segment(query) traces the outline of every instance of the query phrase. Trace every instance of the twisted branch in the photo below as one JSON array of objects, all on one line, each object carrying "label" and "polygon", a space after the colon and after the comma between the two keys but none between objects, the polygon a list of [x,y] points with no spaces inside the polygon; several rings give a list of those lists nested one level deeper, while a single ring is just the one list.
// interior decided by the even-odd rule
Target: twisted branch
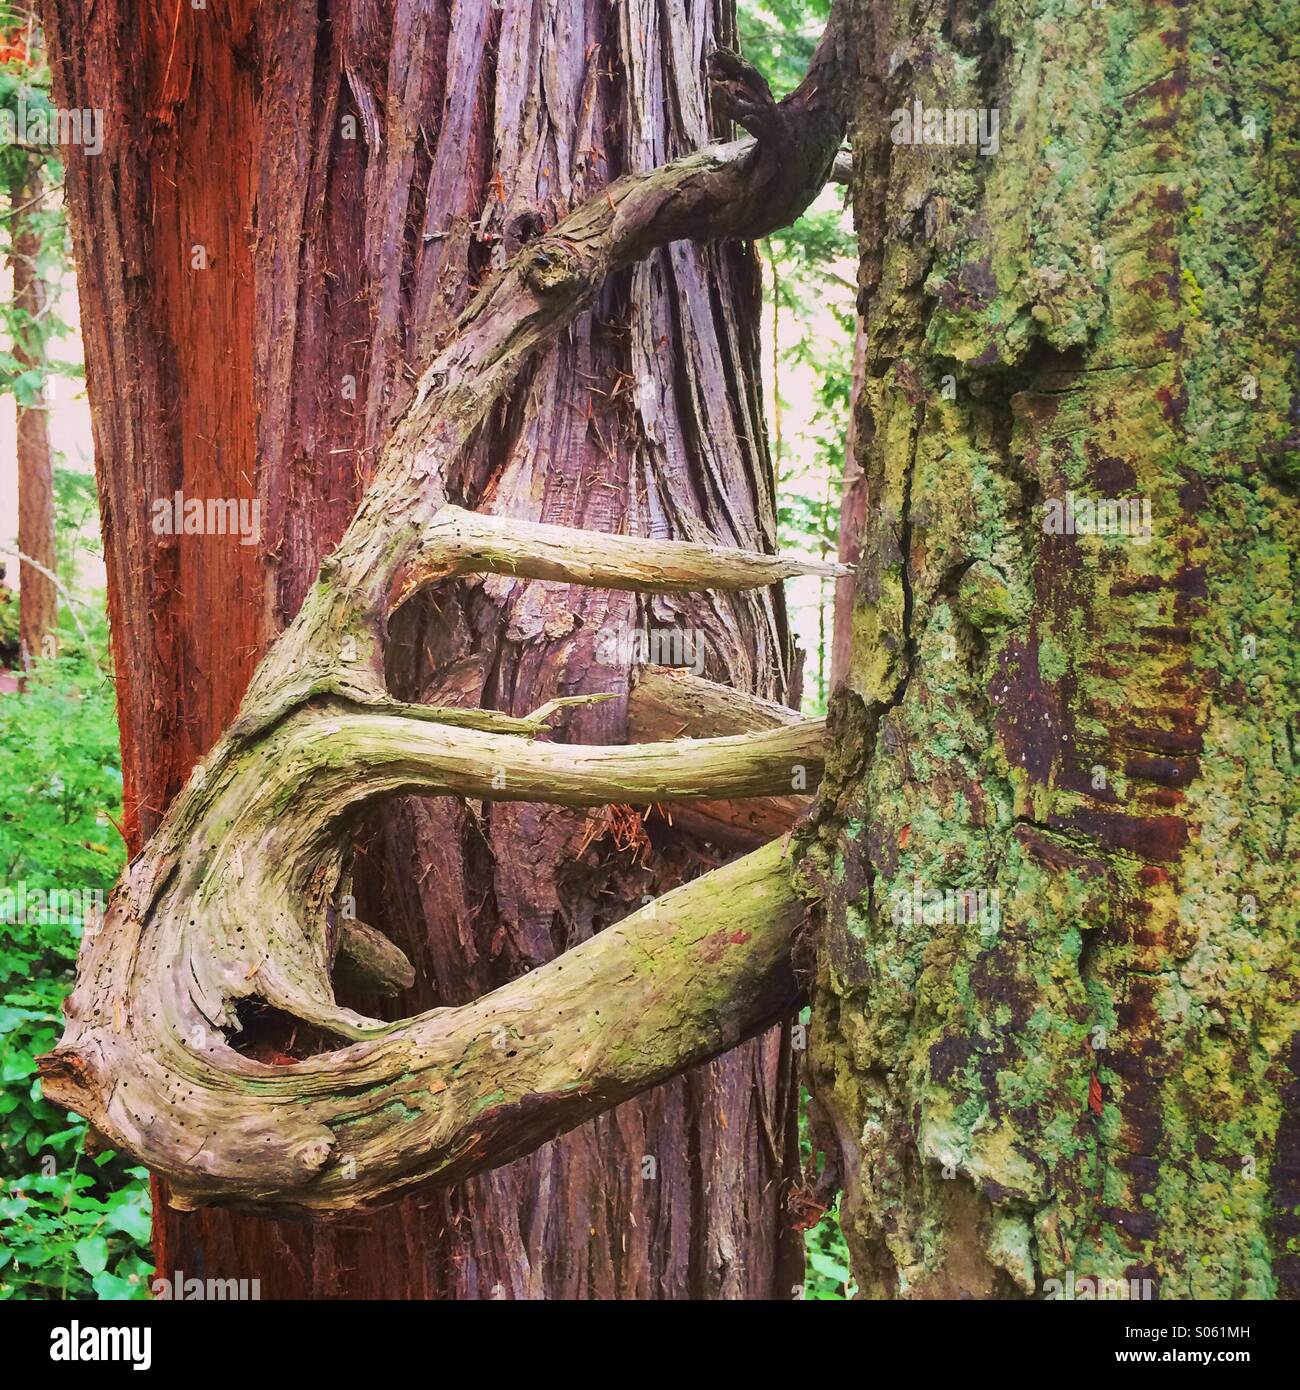
[{"label": "twisted branch", "polygon": [[[447,1182],[498,1164],[761,1029],[795,1000],[787,947],[802,913],[779,841],[677,890],[550,964],[470,1004],[388,1024],[339,1006],[330,977],[335,953],[382,981],[404,978],[405,961],[377,932],[342,918],[350,840],[361,810],[380,796],[416,792],[579,805],[787,796],[820,775],[824,730],[819,722],[774,720],[745,734],[611,748],[537,742],[566,699],[522,719],[489,711],[436,709],[393,701],[383,682],[383,651],[391,612],[421,588],[459,575],[493,573],[654,592],[759,587],[798,573],[838,573],[840,569],[705,545],[611,536],[471,514],[446,505],[443,481],[531,352],[588,306],[606,275],[678,237],[758,236],[796,217],[829,175],[843,131],[839,5],[805,83],[779,104],[738,59],[715,62],[730,107],[757,137],[713,147],[612,186],[527,247],[471,304],[439,346],[385,448],[356,516],[292,623],[259,665],[234,723],[195,772],[115,892],[101,929],[87,931],[63,1041],[40,1065],[47,1096],[83,1114],[104,1137],[168,1178],[177,1205],[219,1202],[258,1210],[328,1212],[373,1202],[422,1182]],[[256,1000],[347,1046],[271,1066],[236,1050],[243,1006]],[[800,802],[772,813],[788,825]]]}]

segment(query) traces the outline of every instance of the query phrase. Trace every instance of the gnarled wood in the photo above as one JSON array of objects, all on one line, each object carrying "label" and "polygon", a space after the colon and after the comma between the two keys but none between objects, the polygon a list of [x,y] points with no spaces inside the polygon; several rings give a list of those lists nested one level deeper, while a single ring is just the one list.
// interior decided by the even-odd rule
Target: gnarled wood
[{"label": "gnarled wood", "polygon": [[[517,1069],[482,1048],[482,1027],[499,997],[390,1024],[337,1005],[329,977],[329,928],[356,811],[376,795],[421,790],[575,805],[773,792],[820,768],[821,726],[802,723],[747,737],[625,748],[561,747],[460,725],[452,735],[429,709],[416,714],[388,697],[382,659],[389,613],[421,587],[461,574],[502,573],[653,591],[761,586],[807,567],[741,551],[491,520],[446,506],[441,481],[533,348],[575,317],[610,271],[679,236],[758,235],[797,213],[826,178],[841,132],[834,22],[807,84],[777,107],[735,61],[722,64],[730,100],[759,138],[707,150],[615,185],[528,246],[469,306],[423,376],[352,524],[294,620],[255,673],[236,722],[192,777],[116,895],[103,930],[89,937],[63,1043],[42,1065],[48,1093],[84,1113],[111,1140],[168,1176],[185,1202],[248,1201],[274,1208],[346,1209],[426,1180],[448,1181],[502,1162],[606,1106],[736,1042],[792,1000],[784,959],[795,903],[776,847],[680,891],[724,918],[739,910],[747,924],[719,937],[702,924],[663,945],[687,948],[684,968],[668,968],[657,929],[617,929],[634,957],[603,935],[505,996],[545,1022]],[[241,1000],[259,1000],[356,1045],[265,1073],[230,1046]],[[601,1024],[573,1020],[587,1006]],[[720,908],[715,890],[738,895]]]},{"label": "gnarled wood", "polygon": [[[714,737],[734,733],[770,729],[798,722],[798,714],[786,707],[671,668],[647,667],[641,672],[628,700],[628,728],[631,739],[642,742],[684,737]],[[726,847],[752,849],[789,830],[811,804],[810,796],[791,794],[772,797],[668,804],[660,810],[671,822]],[[811,789],[812,779],[802,783]]]},{"label": "gnarled wood", "polygon": [[364,991],[384,995],[392,995],[411,987],[415,980],[415,971],[406,955],[380,932],[355,918],[345,918],[339,927],[337,952],[335,957],[333,975]]},{"label": "gnarled wood", "polygon": [[[423,1181],[447,1182],[504,1162],[674,1073],[736,1044],[790,1008],[799,997],[789,965],[789,937],[803,916],[781,842],[777,842],[677,890],[549,964],[463,1007],[434,1010],[398,1025],[375,1025],[355,1046],[284,1067],[243,1058],[199,1013],[179,971],[151,972],[151,1015],[124,1021],[143,1065],[113,1076],[111,1001],[105,999],[93,1033],[80,1018],[77,1048],[61,1048],[43,1067],[44,1086],[52,1098],[81,1110],[113,1143],[142,1154],[169,1179],[179,1205],[219,1201],[250,1209],[339,1211]],[[177,1026],[186,1016],[196,1042],[178,1046]],[[119,897],[114,909],[120,930],[129,901]]]}]

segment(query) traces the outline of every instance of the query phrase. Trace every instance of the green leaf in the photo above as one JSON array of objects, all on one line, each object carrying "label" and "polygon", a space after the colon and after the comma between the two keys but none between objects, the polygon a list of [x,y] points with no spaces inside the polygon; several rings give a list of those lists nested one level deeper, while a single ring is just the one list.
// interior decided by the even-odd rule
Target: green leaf
[{"label": "green leaf", "polygon": [[815,1250],[808,1253],[809,1263],[816,1272],[837,1282],[845,1282],[850,1276],[850,1271],[838,1261],[820,1251]]},{"label": "green leaf", "polygon": [[112,1301],[130,1300],[139,1296],[136,1291],[137,1286],[114,1274],[100,1271],[92,1280],[92,1286],[96,1294],[101,1300]]},{"label": "green leaf", "polygon": [[92,1276],[101,1274],[106,1268],[108,1257],[108,1242],[103,1236],[91,1236],[78,1241],[73,1248],[81,1267]]},{"label": "green leaf", "polygon": [[147,1191],[127,1191],[115,1194],[109,1200],[108,1227],[128,1235],[137,1245],[146,1246],[150,1240],[152,1224]]}]

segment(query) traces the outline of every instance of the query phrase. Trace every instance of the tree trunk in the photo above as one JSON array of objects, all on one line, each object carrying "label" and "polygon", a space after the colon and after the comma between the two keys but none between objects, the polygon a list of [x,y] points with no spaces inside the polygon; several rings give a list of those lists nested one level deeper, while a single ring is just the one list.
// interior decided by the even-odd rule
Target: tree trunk
[{"label": "tree trunk", "polygon": [[[20,664],[25,670],[37,658],[47,654],[46,640],[57,623],[56,558],[52,460],[44,402],[29,406],[16,402],[16,453],[18,492],[18,548],[22,555],[42,568],[20,560]],[[26,175],[11,186],[11,265],[15,309],[35,320],[46,313],[46,290],[39,268],[40,236],[30,219],[30,209],[40,192],[42,180],[39,160],[29,159]],[[20,370],[45,371],[45,356],[38,330],[18,337],[12,351]]]},{"label": "tree trunk", "polygon": [[[1160,1298],[1296,1296],[1300,1099],[1295,895],[1297,786],[1294,598],[1300,539],[1296,441],[1286,422],[1297,388],[1294,347],[1297,96],[1293,13],[1246,4],[916,5],[892,0],[857,10],[859,51],[872,77],[858,92],[855,189],[868,352],[857,454],[870,496],[848,679],[831,712],[832,745],[810,865],[824,879],[825,919],[817,947],[813,1050],[817,1093],[844,1152],[846,1228],[865,1297],[1064,1295],[1071,1279],[1151,1279]],[[918,98],[926,108],[999,108],[1000,151],[893,142]],[[1110,534],[1098,534],[1083,504],[1136,498],[1137,508],[1109,509]]]},{"label": "tree trunk", "polygon": [[[851,396],[854,406],[850,415],[845,441],[845,463],[839,513],[838,561],[856,571],[869,503],[865,477],[857,463],[859,420],[858,403],[863,401],[864,374],[866,359],[866,340],[863,322],[859,315],[855,334],[852,361]],[[832,691],[848,674],[852,650],[852,622],[855,588],[854,576],[850,573],[837,580],[834,588],[832,609],[833,619],[831,638],[830,683]]]},{"label": "tree trunk", "polygon": [[[321,562],[349,522],[389,424],[409,398],[413,369],[489,270],[618,173],[649,168],[710,138],[702,55],[731,29],[725,0],[672,19],[648,0],[606,3],[302,4],[161,12],[51,0],[46,14],[60,103],[105,109],[105,152],[94,160],[69,151],[69,175],[119,683],[129,837],[137,847],[234,712],[258,656],[297,610]],[[264,1297],[784,1297],[801,1277],[801,1254],[783,1203],[797,1160],[792,1050],[778,1029],[497,1171],[368,1216],[315,1226],[157,1207],[159,1268],[262,1280]],[[758,274],[747,249],[679,243],[609,282],[590,312],[534,360],[457,475],[437,480],[451,501],[478,511],[615,532],[772,549],[773,487],[756,394]],[[627,842],[606,813],[409,797],[365,830],[355,891],[359,917],[382,928],[417,966],[417,984],[387,1005],[390,1017],[467,1001],[541,964],[715,861],[707,845],[652,819]],[[398,697],[526,714],[556,695],[604,691],[617,697],[569,715],[570,742],[624,741],[632,632],[686,628],[710,678],[790,704],[790,642],[779,591],[652,598],[490,576],[457,580],[395,615],[387,678]],[[154,535],[151,508],[180,490],[187,499],[241,498],[258,504],[258,537]]]}]

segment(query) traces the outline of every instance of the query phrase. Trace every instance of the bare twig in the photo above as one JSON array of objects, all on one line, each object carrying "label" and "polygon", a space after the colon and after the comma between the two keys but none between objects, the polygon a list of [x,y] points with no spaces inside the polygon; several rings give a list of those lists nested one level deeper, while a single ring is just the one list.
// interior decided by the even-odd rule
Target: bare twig
[{"label": "bare twig", "polygon": [[89,645],[89,637],[86,629],[76,612],[76,606],[92,607],[71,593],[56,573],[41,563],[21,551],[10,551],[23,565],[27,565],[51,581],[69,606],[70,613],[84,642]]}]

